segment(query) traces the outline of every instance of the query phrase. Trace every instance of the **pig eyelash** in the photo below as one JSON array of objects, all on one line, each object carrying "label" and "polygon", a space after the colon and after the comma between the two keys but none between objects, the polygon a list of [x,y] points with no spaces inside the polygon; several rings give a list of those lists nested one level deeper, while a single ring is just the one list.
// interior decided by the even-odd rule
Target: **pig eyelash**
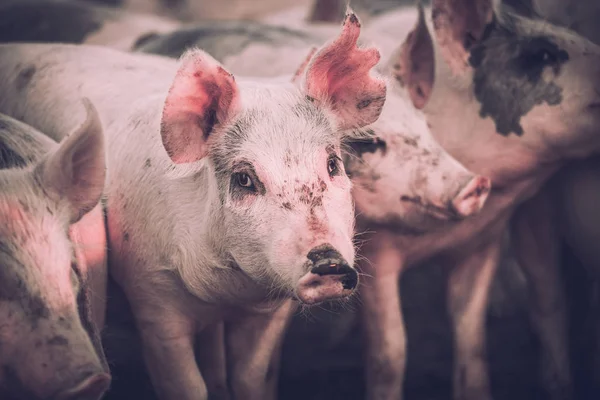
[{"label": "pig eyelash", "polygon": [[235,198],[241,198],[247,195],[257,195],[259,194],[264,195],[266,191],[264,186],[257,176],[251,164],[245,162],[233,169],[235,171],[231,174],[230,187],[231,194]]},{"label": "pig eyelash", "polygon": [[328,157],[327,163],[327,167],[329,175],[333,178],[333,177],[341,174],[340,165],[341,161],[342,162],[341,158],[334,154],[333,154]]}]

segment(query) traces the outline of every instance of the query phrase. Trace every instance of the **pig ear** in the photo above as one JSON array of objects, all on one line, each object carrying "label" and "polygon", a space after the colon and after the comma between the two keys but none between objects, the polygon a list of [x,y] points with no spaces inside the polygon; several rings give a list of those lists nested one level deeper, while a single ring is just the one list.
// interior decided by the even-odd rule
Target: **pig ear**
[{"label": "pig ear", "polygon": [[432,0],[432,14],[435,33],[442,55],[454,73],[459,74],[467,71],[469,54],[473,46],[479,43],[482,39],[487,26],[492,22],[494,17],[493,0]]},{"label": "pig ear", "polygon": [[203,158],[208,153],[209,141],[219,126],[227,121],[236,113],[239,103],[238,87],[232,74],[227,71],[214,59],[206,53],[196,49],[186,53],[182,58],[180,67],[170,89],[164,106],[161,124],[161,135],[163,144],[172,161],[177,164],[194,162]]},{"label": "pig ear", "polygon": [[80,127],[67,137],[63,139],[58,148],[39,164],[35,171],[40,179],[47,194],[56,201],[68,200],[71,212],[71,223],[77,222],[84,215],[96,206],[103,192],[105,181],[106,165],[103,129],[96,109],[88,98],[84,98],[83,103],[86,110],[86,120]]},{"label": "pig ear", "polygon": [[361,127],[376,121],[380,114],[386,97],[386,85],[384,80],[371,75],[371,69],[379,62],[380,54],[376,48],[358,49],[357,44],[361,25],[356,15],[348,9],[344,22],[341,35],[334,41],[320,49],[314,56],[307,67],[304,83],[304,87],[309,99],[315,100],[332,111],[336,117],[339,129],[343,130],[356,127]]},{"label": "pig ear", "polygon": [[421,2],[418,6],[419,17],[417,23],[406,39],[404,43],[392,58],[393,68],[392,73],[395,78],[402,86],[406,87],[413,103],[417,109],[422,109],[426,104],[429,98],[434,84],[435,66],[435,59],[432,39],[426,24],[424,12]]}]

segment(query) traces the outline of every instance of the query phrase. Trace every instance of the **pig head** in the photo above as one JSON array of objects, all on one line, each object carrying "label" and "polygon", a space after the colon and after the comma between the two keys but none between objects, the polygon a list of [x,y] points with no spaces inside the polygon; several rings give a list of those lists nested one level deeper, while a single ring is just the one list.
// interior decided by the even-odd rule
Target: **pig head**
[{"label": "pig head", "polygon": [[0,392],[5,399],[99,399],[109,386],[110,377],[100,342],[90,296],[103,296],[89,290],[87,268],[98,261],[85,258],[94,252],[101,260],[106,248],[80,248],[88,243],[85,229],[78,229],[77,222],[91,221],[89,212],[94,209],[96,220],[103,221],[97,206],[104,187],[105,166],[102,128],[94,107],[86,99],[87,121],[58,146],[52,140],[30,127],[6,116],[0,116],[0,202],[0,332]]},{"label": "pig head", "polygon": [[[270,289],[272,295],[286,297],[292,295],[305,303],[312,304],[349,295],[358,285],[358,274],[354,268],[353,225],[354,219],[350,183],[341,160],[341,132],[367,125],[377,119],[385,100],[386,88],[384,81],[369,73],[379,60],[378,50],[357,48],[360,24],[354,13],[348,13],[339,37],[316,52],[295,84],[288,82],[284,92],[277,91],[275,86],[245,86],[242,92],[233,77],[212,59],[200,52],[186,54],[164,105],[161,129],[163,144],[172,161],[179,165],[207,159],[214,169],[219,200],[222,210],[218,240],[226,244],[232,265]],[[181,270],[185,282],[194,282],[193,271]]]}]

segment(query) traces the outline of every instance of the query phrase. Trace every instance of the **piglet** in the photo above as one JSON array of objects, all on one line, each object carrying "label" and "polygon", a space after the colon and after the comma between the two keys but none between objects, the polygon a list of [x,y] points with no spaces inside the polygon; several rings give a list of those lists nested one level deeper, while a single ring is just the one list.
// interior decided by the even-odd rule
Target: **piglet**
[{"label": "piglet", "polygon": [[103,215],[98,203],[104,187],[105,166],[103,133],[97,113],[89,101],[84,101],[88,119],[59,145],[38,131],[5,115],[0,115],[0,264],[0,390],[2,399],[99,399],[107,389],[111,380],[98,334],[104,318],[104,289],[106,280],[105,237]]}]

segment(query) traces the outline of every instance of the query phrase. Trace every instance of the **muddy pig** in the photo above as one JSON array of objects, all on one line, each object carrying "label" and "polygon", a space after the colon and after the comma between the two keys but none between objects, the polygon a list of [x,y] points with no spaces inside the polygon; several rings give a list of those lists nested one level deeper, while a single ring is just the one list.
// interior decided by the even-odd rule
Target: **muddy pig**
[{"label": "muddy pig", "polygon": [[[284,299],[295,298],[307,305],[351,296],[358,284],[352,239],[354,222],[350,183],[341,160],[341,133],[375,122],[387,97],[385,82],[370,72],[380,58],[377,49],[356,47],[361,25],[354,14],[348,15],[338,38],[325,45],[311,58],[304,78],[297,82],[237,80],[207,54],[196,49],[185,54],[179,63],[162,57],[127,53],[85,45],[0,45],[0,71],[3,94],[0,109],[58,137],[72,119],[73,104],[81,96],[91,97],[99,111],[108,136],[108,165],[107,212],[112,274],[123,288],[131,304],[142,339],[146,363],[159,396],[164,399],[206,399],[206,385],[193,357],[194,335],[225,319],[234,324],[248,313],[269,313]],[[241,379],[258,375],[264,381],[268,368],[268,357],[257,353],[254,361],[251,353],[234,375],[250,385],[257,380]],[[239,398],[264,398],[260,393]]]},{"label": "muddy pig", "polygon": [[105,167],[103,133],[97,113],[89,101],[84,101],[88,119],[59,145],[38,131],[5,115],[0,115],[0,256],[0,396],[4,399],[99,399],[108,387],[111,380],[100,341],[99,331],[104,321],[104,293],[106,282],[106,239],[103,214],[98,203],[104,187]]}]

